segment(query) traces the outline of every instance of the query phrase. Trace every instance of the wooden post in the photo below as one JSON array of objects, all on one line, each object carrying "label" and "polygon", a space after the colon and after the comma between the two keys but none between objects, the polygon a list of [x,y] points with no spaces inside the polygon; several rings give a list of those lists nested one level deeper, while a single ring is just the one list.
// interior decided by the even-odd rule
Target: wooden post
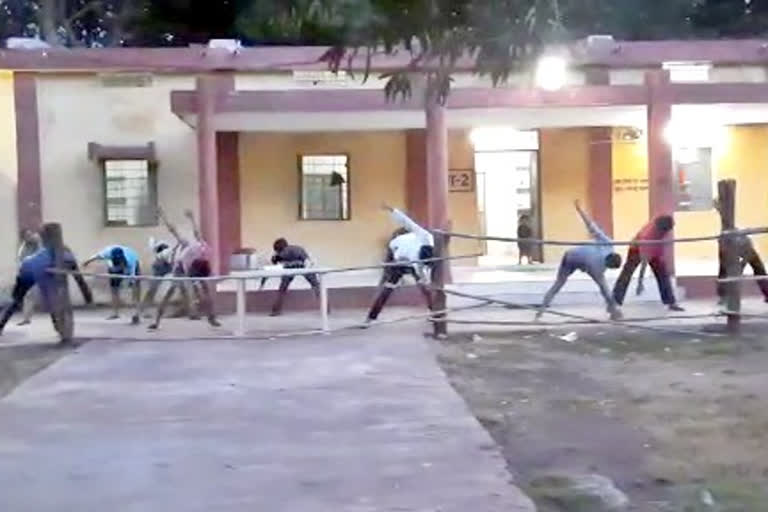
[{"label": "wooden post", "polygon": [[[445,309],[447,309],[447,297],[444,290],[448,274],[449,262],[445,260],[439,260],[434,263],[433,270],[431,278],[433,291],[433,310],[439,313],[432,316],[433,324],[433,336],[437,339],[444,339],[447,335],[447,326]],[[434,258],[445,258],[449,253],[448,248],[450,237],[437,232],[434,236],[435,241],[434,254]]]},{"label": "wooden post", "polygon": [[[721,217],[721,227],[723,232],[735,229],[735,214],[736,180],[722,180],[718,182],[719,204],[719,209]],[[740,330],[741,283],[736,281],[726,283],[725,289],[728,314],[727,319],[727,327],[730,334],[738,334]],[[740,255],[738,251],[738,242],[736,237],[723,237],[719,241],[720,248],[719,253],[723,259],[726,271],[726,277],[731,278],[739,277],[741,274]]]},{"label": "wooden post", "polygon": [[[74,333],[74,324],[73,313],[68,286],[68,276],[64,274],[54,274],[53,279],[54,285],[48,298],[53,324],[59,335],[62,343],[69,343],[73,341]],[[41,234],[44,246],[53,252],[54,268],[58,270],[68,269],[64,263],[65,248],[61,225],[57,223],[48,223],[43,226]]]}]

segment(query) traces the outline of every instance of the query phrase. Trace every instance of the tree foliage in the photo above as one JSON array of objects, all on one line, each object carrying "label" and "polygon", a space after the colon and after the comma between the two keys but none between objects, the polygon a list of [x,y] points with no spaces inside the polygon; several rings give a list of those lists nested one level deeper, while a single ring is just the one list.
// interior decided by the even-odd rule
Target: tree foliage
[{"label": "tree foliage", "polygon": [[527,64],[544,42],[556,40],[562,35],[558,0],[283,0],[280,4],[255,0],[240,22],[243,33],[259,36],[269,30],[300,39],[312,34],[323,34],[332,46],[323,57],[334,71],[349,66],[357,58],[365,58],[368,65],[376,54],[402,53],[408,56],[408,63],[402,68],[389,71],[382,76],[388,80],[386,90],[389,96],[409,97],[413,94],[416,75],[423,79],[424,92],[438,101],[444,101],[450,88],[451,77],[459,60],[470,55],[476,57],[476,71],[491,78],[494,83],[504,81],[509,75]]}]

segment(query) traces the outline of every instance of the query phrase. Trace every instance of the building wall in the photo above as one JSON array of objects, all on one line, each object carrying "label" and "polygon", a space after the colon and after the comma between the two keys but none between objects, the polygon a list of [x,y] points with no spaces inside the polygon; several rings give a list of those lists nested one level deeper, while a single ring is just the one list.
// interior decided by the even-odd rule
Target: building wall
[{"label": "building wall", "polygon": [[[722,144],[713,148],[713,193],[716,197],[717,181],[723,179],[737,179],[737,203],[736,220],[739,227],[754,227],[768,225],[768,188],[765,175],[768,164],[768,125],[763,125],[729,127]],[[648,219],[647,147],[644,139],[634,142],[614,142],[613,151],[614,197],[614,234],[616,239],[630,240]],[[712,209],[707,211],[675,212],[676,237],[690,237],[711,235],[720,231],[719,215]],[[717,261],[717,243],[712,241],[676,245],[675,254],[677,262]],[[760,251],[768,250],[768,240],[764,237],[753,237]],[[630,190],[635,184],[639,185],[637,190]],[[621,180],[635,180],[628,183]],[[717,270],[713,264],[712,273]]]},{"label": "building wall", "polygon": [[[243,133],[240,142],[240,164],[242,245],[262,251],[269,251],[275,238],[284,237],[306,247],[320,265],[339,266],[378,263],[383,258],[385,245],[396,226],[380,207],[384,202],[402,209],[405,204],[405,136],[403,132],[349,132],[345,133],[268,134],[262,133]],[[300,189],[297,156],[301,154],[328,154],[344,153],[349,155],[351,220],[347,221],[298,221],[298,209]]]},{"label": "building wall", "polygon": [[[573,201],[578,199],[586,207],[588,203],[589,137],[589,129],[553,129],[540,131],[540,176],[543,237],[547,239],[574,240],[588,240],[588,234],[582,222],[574,210]],[[561,256],[569,248],[565,247],[546,246],[544,250],[544,262],[550,264],[557,264]]]},{"label": "building wall", "polygon": [[[460,233],[481,233],[480,219],[477,206],[477,184],[475,179],[475,186],[473,192],[449,192],[449,218],[452,223],[452,231]],[[449,169],[465,170],[470,169],[475,173],[474,149],[469,138],[469,132],[464,130],[451,130],[449,134]],[[474,255],[482,253],[482,243],[472,240],[455,238],[450,241],[450,251],[453,256],[466,255]],[[477,258],[469,258],[455,261],[453,265],[472,265],[477,262]]]},{"label": "building wall", "polygon": [[[721,145],[713,148],[713,186],[716,194],[716,182],[722,179],[735,179],[737,183],[736,220],[738,227],[755,227],[768,225],[768,182],[765,177],[768,170],[768,125],[742,126],[730,127]],[[720,232],[720,220],[716,210],[676,213],[677,236],[700,236]],[[717,243],[713,241],[681,244],[676,249],[676,257],[686,260],[717,260]],[[755,236],[754,240],[758,249],[763,253],[768,247],[768,240],[763,236]]]},{"label": "building wall", "polygon": [[0,287],[8,285],[14,270],[17,240],[16,186],[17,182],[17,164],[14,91],[13,73],[5,71],[0,71],[0,234],[0,266]]},{"label": "building wall", "polygon": [[148,248],[149,235],[167,237],[168,233],[162,228],[105,227],[103,179],[101,167],[88,159],[87,146],[89,142],[111,145],[141,145],[155,141],[158,160],[158,186],[159,202],[172,220],[182,222],[184,209],[198,210],[197,160],[195,131],[176,117],[170,110],[169,97],[173,89],[194,89],[194,76],[155,75],[152,87],[104,87],[95,74],[59,74],[38,76],[38,100],[40,133],[43,215],[44,221],[57,221],[63,224],[65,240],[81,259],[108,244],[119,243],[133,247],[143,256],[145,269],[151,260]]},{"label": "building wall", "polygon": [[[613,189],[613,206],[614,240],[631,240],[648,219],[649,209],[647,144],[644,138],[634,141],[624,141],[618,140],[614,132],[612,157]],[[625,253],[627,248],[621,248],[620,253]]]}]

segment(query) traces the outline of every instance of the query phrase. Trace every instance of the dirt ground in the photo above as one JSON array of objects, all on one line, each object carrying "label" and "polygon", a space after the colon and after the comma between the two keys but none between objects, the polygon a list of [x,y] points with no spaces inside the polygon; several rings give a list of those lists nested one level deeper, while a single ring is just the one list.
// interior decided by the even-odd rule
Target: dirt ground
[{"label": "dirt ground", "polygon": [[[755,512],[768,510],[768,380],[768,325],[750,324],[747,328],[749,339],[735,340],[594,327],[577,329],[578,339],[570,342],[559,338],[570,331],[501,333],[497,332],[457,335],[439,345],[439,360],[454,385],[503,450],[511,471],[523,489],[534,476],[553,471],[600,474],[611,478],[632,500],[631,510],[655,512]],[[561,510],[539,503],[541,511]]]},{"label": "dirt ground", "polygon": [[23,381],[36,373],[44,369],[64,355],[71,349],[52,344],[3,345],[0,338],[0,399],[8,394]]}]

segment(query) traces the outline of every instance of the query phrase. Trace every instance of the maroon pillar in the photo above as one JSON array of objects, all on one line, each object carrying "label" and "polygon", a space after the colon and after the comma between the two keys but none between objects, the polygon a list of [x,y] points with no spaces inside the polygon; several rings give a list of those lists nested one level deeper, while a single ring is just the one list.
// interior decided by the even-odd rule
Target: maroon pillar
[{"label": "maroon pillar", "polygon": [[427,147],[425,130],[406,130],[406,208],[409,215],[417,222],[423,225],[427,225],[429,219],[427,189]]},{"label": "maroon pillar", "polygon": [[612,167],[612,127],[596,127],[589,130],[589,159],[588,192],[589,210],[592,217],[608,236],[613,236]]},{"label": "maroon pillar", "polygon": [[36,76],[32,73],[14,73],[14,85],[17,161],[17,224],[19,231],[23,229],[32,229],[37,230],[42,227],[42,209],[41,176],[38,110],[36,88]]},{"label": "maroon pillar", "polygon": [[[647,124],[648,132],[647,140],[648,154],[649,214],[650,220],[660,215],[674,215],[675,209],[675,194],[674,190],[672,150],[665,137],[665,131],[670,123],[672,103],[669,91],[669,72],[664,70],[654,70],[646,73],[646,84],[648,88]],[[674,248],[671,244],[667,249],[667,260],[670,266],[670,271],[674,273]]]},{"label": "maroon pillar", "polygon": [[217,93],[217,82],[214,76],[202,76],[197,79],[197,100],[198,106],[197,129],[198,158],[199,202],[202,235],[212,249],[212,272],[218,275],[221,271],[221,250],[217,167],[217,151],[215,121],[215,108]]},{"label": "maroon pillar", "polygon": [[217,176],[220,211],[219,216],[220,249],[219,253],[221,273],[229,272],[229,259],[232,253],[241,247],[241,215],[239,181],[239,132],[220,132],[216,134],[217,150],[217,164],[218,169]]},{"label": "maroon pillar", "polygon": [[435,229],[446,229],[448,225],[448,135],[445,118],[446,108],[434,102],[429,101],[426,108],[426,143],[427,195],[428,227]]}]

